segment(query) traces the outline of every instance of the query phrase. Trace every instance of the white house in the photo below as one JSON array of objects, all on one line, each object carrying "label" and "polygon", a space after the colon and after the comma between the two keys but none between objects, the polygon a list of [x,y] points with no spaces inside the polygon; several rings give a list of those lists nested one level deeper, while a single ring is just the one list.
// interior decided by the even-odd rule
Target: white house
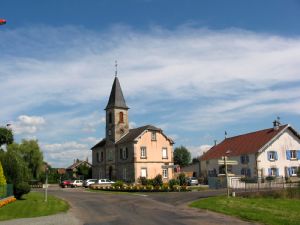
[{"label": "white house", "polygon": [[298,132],[289,125],[280,125],[279,121],[273,121],[273,128],[266,129],[244,134],[229,138],[225,138],[222,142],[214,146],[201,157],[201,172],[206,174],[208,176],[217,176],[224,173],[224,166],[217,163],[223,156],[227,156],[228,160],[234,160],[239,163],[236,165],[228,165],[228,173],[239,176],[253,177],[257,177],[261,178],[271,176],[296,177],[300,164],[300,136]]}]

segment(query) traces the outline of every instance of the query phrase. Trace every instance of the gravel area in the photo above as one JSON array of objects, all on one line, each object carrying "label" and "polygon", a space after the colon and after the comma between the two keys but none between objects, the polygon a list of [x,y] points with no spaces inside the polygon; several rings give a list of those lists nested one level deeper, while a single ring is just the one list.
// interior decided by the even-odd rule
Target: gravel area
[{"label": "gravel area", "polygon": [[41,217],[31,218],[27,218],[19,219],[4,221],[0,221],[0,225],[82,225],[83,223],[81,222],[76,218],[69,212],[67,213],[61,213],[54,215]]}]

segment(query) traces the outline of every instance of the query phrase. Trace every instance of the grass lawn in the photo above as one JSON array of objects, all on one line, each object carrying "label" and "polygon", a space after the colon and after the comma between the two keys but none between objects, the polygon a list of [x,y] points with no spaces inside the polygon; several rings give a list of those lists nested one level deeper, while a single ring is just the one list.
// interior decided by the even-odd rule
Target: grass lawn
[{"label": "grass lawn", "polygon": [[5,206],[0,209],[0,220],[7,220],[21,218],[37,217],[49,215],[54,214],[61,212],[65,212],[70,208],[67,202],[50,195],[48,195],[48,200],[46,203],[44,200],[44,194],[42,193],[32,192],[24,196],[22,200],[18,200]]},{"label": "grass lawn", "polygon": [[256,221],[260,222],[264,224],[275,225],[299,225],[300,217],[300,200],[294,199],[286,199],[264,198],[244,198],[238,197],[232,198],[228,198],[225,196],[220,196],[218,197],[212,197],[199,200],[190,204],[189,206],[203,209],[207,209],[213,211],[223,213],[229,215],[235,216],[245,220]]}]

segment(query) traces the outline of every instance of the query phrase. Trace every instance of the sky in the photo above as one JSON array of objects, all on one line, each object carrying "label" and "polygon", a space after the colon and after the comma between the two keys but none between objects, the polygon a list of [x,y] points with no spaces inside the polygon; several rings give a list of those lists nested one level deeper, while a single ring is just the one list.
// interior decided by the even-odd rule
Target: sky
[{"label": "sky", "polygon": [[300,132],[300,26],[300,0],[231,0],[225,1],[209,0],[189,0],[183,1],[169,0],[53,0],[49,1],[29,0],[25,1],[13,0],[8,1],[0,0],[0,18],[7,19],[7,24],[0,27],[0,89],[2,93],[0,100],[0,126],[10,123],[17,141],[24,139],[37,139],[44,154],[44,159],[54,167],[66,167],[72,164],[74,159],[91,159],[91,147],[105,136],[105,109],[115,75],[115,60],[118,60],[118,76],[129,110],[130,128],[151,124],[163,129],[164,133],[174,139],[176,147],[182,145],[187,147],[195,158],[214,144],[214,140],[222,142],[226,130],[228,137],[271,127],[274,119],[279,116],[282,123],[291,125]]}]

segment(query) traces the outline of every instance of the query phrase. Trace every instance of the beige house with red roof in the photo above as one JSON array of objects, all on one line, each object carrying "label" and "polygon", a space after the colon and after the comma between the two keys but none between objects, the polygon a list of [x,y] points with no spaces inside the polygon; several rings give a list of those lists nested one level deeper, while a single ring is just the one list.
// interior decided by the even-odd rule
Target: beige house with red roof
[{"label": "beige house with red roof", "polygon": [[271,176],[295,177],[300,166],[300,136],[298,132],[289,125],[280,125],[279,121],[273,121],[273,128],[271,128],[224,139],[222,142],[214,146],[201,157],[201,172],[210,177],[218,176],[225,173],[224,166],[218,164],[218,160],[221,160],[223,156],[227,156],[228,160],[234,160],[239,163],[236,165],[228,165],[228,173],[233,175],[251,177],[257,177],[261,178]]},{"label": "beige house with red roof", "polygon": [[165,135],[161,129],[151,125],[148,125],[132,129],[129,129],[128,108],[124,99],[120,84],[117,76],[116,76],[113,84],[108,103],[105,109],[106,113],[106,137],[104,138],[92,148],[92,162],[93,178],[107,178],[113,180],[123,180],[127,182],[137,182],[139,177],[153,178],[158,174],[162,175],[163,181],[166,182],[173,177],[173,147],[174,141]]}]

